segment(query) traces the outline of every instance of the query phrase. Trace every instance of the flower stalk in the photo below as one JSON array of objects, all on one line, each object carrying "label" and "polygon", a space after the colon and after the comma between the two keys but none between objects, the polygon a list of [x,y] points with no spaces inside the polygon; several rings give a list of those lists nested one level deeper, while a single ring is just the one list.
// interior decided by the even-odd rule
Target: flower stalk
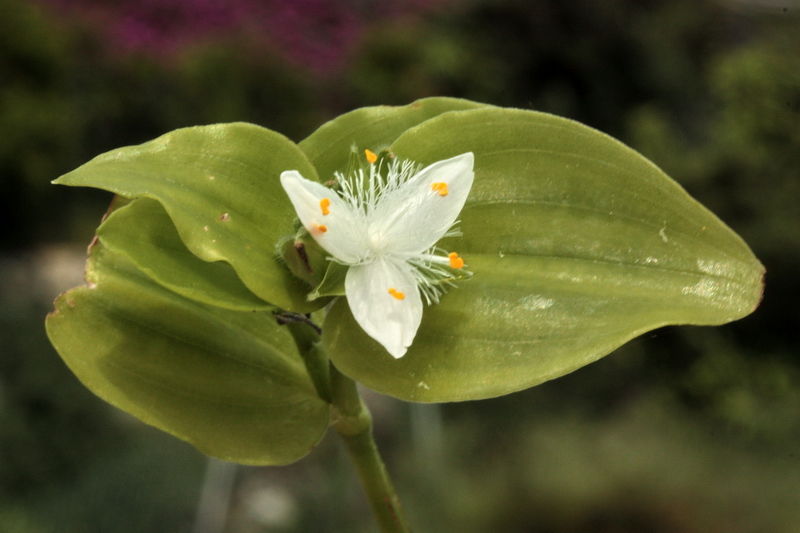
[{"label": "flower stalk", "polygon": [[332,425],[343,440],[350,456],[356,466],[360,479],[377,521],[383,533],[407,533],[411,531],[395,490],[375,443],[372,431],[372,416],[359,395],[354,381],[341,373],[331,364],[330,369],[330,378],[332,401]]}]

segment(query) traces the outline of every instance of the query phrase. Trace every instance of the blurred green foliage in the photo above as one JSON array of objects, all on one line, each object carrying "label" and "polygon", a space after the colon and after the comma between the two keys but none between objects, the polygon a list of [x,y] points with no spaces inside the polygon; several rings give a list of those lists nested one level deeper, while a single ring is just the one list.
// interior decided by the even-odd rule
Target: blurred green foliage
[{"label": "blurred green foliage", "polygon": [[[406,103],[425,96],[444,95],[556,113],[604,130],[644,153],[743,236],[767,268],[765,302],[753,316],[721,329],[662,329],[569,376],[508,397],[442,407],[446,422],[439,456],[428,431],[415,430],[408,417],[418,408],[374,399],[380,440],[412,517],[422,528],[506,532],[791,532],[799,529],[800,379],[796,303],[800,294],[800,193],[800,7],[769,11],[728,8],[725,2],[685,0],[540,1],[508,0],[454,0],[447,10],[424,19],[376,18],[340,71],[318,75],[239,36],[199,45],[167,61],[142,55],[113,56],[94,27],[71,25],[29,1],[0,1],[0,313],[0,530],[32,532],[108,532],[115,517],[129,531],[189,531],[202,459],[187,447],[122,418],[84,390],[48,346],[41,323],[53,294],[43,296],[30,253],[43,244],[66,241],[88,243],[110,197],[96,191],[52,188],[48,182],[105,150],[145,141],[180,126],[241,120],[257,123],[300,140],[326,119],[363,105]],[[249,471],[253,480],[276,478],[297,497],[302,513],[294,524],[268,527],[251,520],[244,496],[233,512],[230,531],[371,531],[370,516],[342,512],[363,504],[348,467],[327,440],[308,460],[283,470]]]}]

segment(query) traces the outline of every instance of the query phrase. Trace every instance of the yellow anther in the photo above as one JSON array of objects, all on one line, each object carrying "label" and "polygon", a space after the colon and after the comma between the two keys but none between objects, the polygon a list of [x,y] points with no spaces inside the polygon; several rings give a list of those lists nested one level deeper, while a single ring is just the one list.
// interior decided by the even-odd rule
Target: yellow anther
[{"label": "yellow anther", "polygon": [[405,297],[404,293],[396,290],[395,288],[389,288],[388,293],[398,300],[403,300]]},{"label": "yellow anther", "polygon": [[366,157],[367,161],[371,164],[376,162],[378,158],[376,154],[371,151],[367,149],[365,152]]},{"label": "yellow anther", "polygon": [[447,195],[448,193],[448,188],[447,183],[442,182],[432,183],[432,190],[439,192],[439,195],[443,197]]},{"label": "yellow anther", "polygon": [[320,202],[320,207],[323,215],[328,215],[330,212],[329,207],[331,203],[329,198],[323,198]]},{"label": "yellow anther", "polygon": [[322,225],[318,224],[315,223],[314,225],[316,230],[321,233],[324,233],[328,231],[328,229],[326,225]]},{"label": "yellow anther", "polygon": [[458,254],[454,252],[449,254],[450,266],[455,269],[460,269],[464,267],[464,260],[458,256]]}]

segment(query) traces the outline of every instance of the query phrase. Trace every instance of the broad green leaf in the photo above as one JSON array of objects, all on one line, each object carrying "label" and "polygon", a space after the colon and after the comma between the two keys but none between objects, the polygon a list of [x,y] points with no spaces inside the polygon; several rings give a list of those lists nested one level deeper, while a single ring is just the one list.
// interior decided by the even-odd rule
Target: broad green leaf
[{"label": "broad green leaf", "polygon": [[181,239],[169,217],[159,202],[143,197],[135,200],[110,214],[97,231],[98,237],[105,247],[112,251],[126,255],[138,268],[165,287],[185,297],[215,306],[237,310],[261,310],[272,309],[271,305],[257,297],[246,288],[228,263],[203,261],[189,251]]},{"label": "broad green leaf", "polygon": [[76,288],[60,296],[47,320],[47,334],[67,365],[90,390],[110,403],[216,457],[245,464],[286,464],[305,456],[320,439],[328,426],[328,404],[319,398],[288,331],[277,324],[271,311],[231,311],[189,300],[157,284],[124,257],[96,244],[92,248],[86,274],[89,285]]},{"label": "broad green leaf", "polygon": [[278,258],[276,244],[290,230],[295,214],[279,183],[280,172],[294,168],[310,179],[315,179],[316,172],[303,153],[295,144],[279,134],[251,124],[233,123],[180,129],[141,145],[118,149],[102,155],[56,180],[57,184],[99,187],[129,198],[144,196],[158,200],[165,208],[189,250],[205,261],[226,261],[231,265],[246,287],[262,299],[283,308],[295,311],[311,311],[322,303],[308,303],[305,297],[310,287],[291,274]]},{"label": "broad green leaf", "polygon": [[364,107],[342,115],[323,125],[299,144],[317,170],[318,175],[323,182],[333,179],[334,172],[343,171],[347,168],[349,158],[354,147],[360,156],[366,148],[376,153],[388,147],[406,130],[443,113],[486,107],[488,105],[460,99],[441,97],[432,97],[418,100],[403,107],[387,106]]},{"label": "broad green leaf", "polygon": [[474,276],[443,297],[440,304],[425,309],[422,324],[413,345],[402,359],[396,361],[357,327],[343,298],[334,305],[325,323],[323,339],[338,369],[380,392],[409,400],[428,402],[476,399],[506,394],[566,374],[603,356],[637,335],[667,324],[716,325],[747,316],[761,301],[763,268],[742,240],[649,161],[608,136],[569,120],[535,112],[492,108],[442,115],[406,132],[390,147],[396,155],[427,164],[469,151],[475,152],[475,183],[460,219],[463,237],[449,239],[442,246],[463,256]]}]

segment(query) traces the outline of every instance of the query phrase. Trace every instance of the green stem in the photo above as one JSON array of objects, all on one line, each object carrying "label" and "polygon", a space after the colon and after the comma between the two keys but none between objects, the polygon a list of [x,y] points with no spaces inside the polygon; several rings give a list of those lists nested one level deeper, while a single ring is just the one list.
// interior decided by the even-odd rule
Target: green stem
[{"label": "green stem", "polygon": [[320,398],[328,402],[331,400],[328,358],[323,347],[318,333],[313,328],[309,327],[310,321],[301,321],[293,319],[292,316],[299,316],[305,318],[304,315],[295,315],[288,313],[282,313],[277,315],[279,323],[287,327],[295,342],[302,357],[309,375]]},{"label": "green stem", "polygon": [[348,451],[357,468],[362,484],[377,520],[383,533],[409,533],[410,529],[396,493],[379,453],[372,434],[372,417],[359,395],[354,381],[340,373],[335,367],[330,365],[330,376],[333,416],[333,426],[345,442]]}]

